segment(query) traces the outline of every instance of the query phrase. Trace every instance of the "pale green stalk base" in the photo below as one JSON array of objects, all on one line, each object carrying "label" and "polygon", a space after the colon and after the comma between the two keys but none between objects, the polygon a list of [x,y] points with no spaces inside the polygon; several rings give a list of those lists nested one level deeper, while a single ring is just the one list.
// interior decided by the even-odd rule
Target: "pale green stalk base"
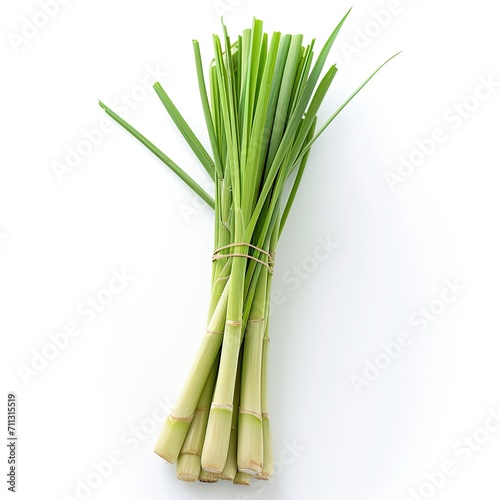
[{"label": "pale green stalk base", "polygon": [[[232,424],[233,402],[239,363],[239,355],[243,334],[243,312],[245,277],[247,260],[243,258],[237,258],[232,261],[231,276],[228,282],[229,293],[227,307],[227,312],[224,330],[218,376],[209,417],[202,456],[202,468],[211,472],[221,473],[226,462],[230,440]],[[234,209],[235,229],[235,240],[241,243],[244,224],[240,207],[235,203]],[[246,254],[248,249],[244,247],[235,247],[234,251],[242,255]],[[236,200],[236,191],[234,195]]]},{"label": "pale green stalk base", "polygon": [[262,425],[263,433],[264,453],[264,457],[262,471],[260,475],[262,477],[259,479],[268,479],[272,476],[273,470],[273,460],[272,445],[271,430],[270,421],[269,417],[263,415]]},{"label": "pale green stalk base", "polygon": [[[251,474],[261,474],[263,463],[263,436],[261,418],[261,383],[262,361],[262,349],[265,319],[260,318],[255,320],[251,318],[248,322],[244,342],[241,393],[238,426],[238,470]],[[260,301],[254,298],[254,304]],[[264,275],[264,286],[266,280]],[[265,287],[264,289],[264,300],[265,298]]]},{"label": "pale green stalk base", "polygon": [[233,481],[238,471],[237,464],[236,456],[237,452],[237,428],[235,427],[231,429],[231,434],[230,441],[227,456],[226,462],[222,471],[218,476],[220,479]]},{"label": "pale green stalk base", "polygon": [[218,359],[216,358],[204,387],[193,419],[182,447],[177,463],[177,474],[178,478],[186,481],[194,481],[198,479],[201,467],[201,455],[208,417],[209,406],[211,401],[218,368]]},{"label": "pale green stalk base", "polygon": [[250,484],[251,475],[244,472],[238,471],[233,481],[234,484],[249,486]]},{"label": "pale green stalk base", "polygon": [[181,450],[181,454],[185,453],[199,455],[201,456],[202,447],[206,429],[206,425],[208,418],[208,406],[199,406],[196,411],[195,416],[191,424]]},{"label": "pale green stalk base", "polygon": [[154,452],[167,461],[174,464],[177,459],[182,446],[189,429],[192,420],[186,421],[173,420],[173,416],[169,415],[165,422],[155,445]]},{"label": "pale green stalk base", "polygon": [[176,463],[176,471],[178,479],[188,482],[194,482],[198,480],[200,475],[201,469],[201,459],[199,455],[195,455],[186,453],[181,453]]},{"label": "pale green stalk base", "polygon": [[221,474],[224,468],[227,458],[229,446],[232,422],[232,408],[216,408],[212,407],[210,414],[201,458],[202,468],[207,471],[212,473]]},{"label": "pale green stalk base", "polygon": [[239,405],[240,396],[241,374],[241,358],[238,365],[233,401],[233,405],[232,422],[230,440],[226,462],[220,478],[233,481],[238,470],[237,465],[238,427],[237,429],[238,421],[238,416],[237,409]]},{"label": "pale green stalk base", "polygon": [[269,479],[273,472],[273,455],[272,444],[271,427],[268,404],[268,372],[269,342],[269,323],[266,327],[265,336],[263,342],[262,357],[263,355],[262,368],[262,419],[263,441],[263,466],[261,475],[263,479]]},{"label": "pale green stalk base", "polygon": [[238,470],[254,475],[262,473],[263,461],[263,435],[261,417],[262,391],[262,358],[263,342],[266,324],[266,298],[269,294],[267,288],[268,279],[267,274],[260,270],[257,286],[245,332],[242,368],[241,387],[241,395],[238,424]]},{"label": "pale green stalk base", "polygon": [[263,440],[262,423],[256,416],[244,413],[240,413],[238,427],[238,470],[253,475],[262,473],[263,461]]}]

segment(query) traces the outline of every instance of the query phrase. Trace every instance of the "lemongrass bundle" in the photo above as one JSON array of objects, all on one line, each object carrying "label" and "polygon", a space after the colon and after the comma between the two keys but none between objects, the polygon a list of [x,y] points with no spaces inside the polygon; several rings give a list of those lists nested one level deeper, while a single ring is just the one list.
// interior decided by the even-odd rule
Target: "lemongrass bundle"
[{"label": "lemongrass bundle", "polygon": [[215,185],[215,197],[211,198],[185,171],[140,133],[101,102],[103,109],[159,158],[215,211],[215,230],[211,295],[206,331],[184,387],[163,427],[154,451],[170,463],[177,462],[177,475],[181,480],[211,482],[226,480],[248,485],[252,476],[267,480],[273,472],[272,441],[267,397],[270,295],[276,249],[304,172],[311,147],[332,121],[383,65],[379,68],[317,130],[317,113],[337,72],[335,64],[323,71],[331,48],[348,14],[345,15],[314,60],[314,40],[305,46],[302,35],[265,34],[262,21],[254,19],[252,27],[231,40],[224,25],[222,37],[213,36],[214,57],[205,74],[198,42],[193,42],[199,89],[211,150],[209,154],[158,82],[153,87],[170,116]]}]

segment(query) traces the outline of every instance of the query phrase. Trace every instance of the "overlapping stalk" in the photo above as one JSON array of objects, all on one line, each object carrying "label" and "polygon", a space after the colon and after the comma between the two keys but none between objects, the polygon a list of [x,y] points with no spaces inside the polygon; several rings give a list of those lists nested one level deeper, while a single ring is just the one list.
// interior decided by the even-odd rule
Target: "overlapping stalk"
[{"label": "overlapping stalk", "polygon": [[[182,480],[212,482],[226,478],[238,484],[249,484],[250,478],[269,479],[273,469],[271,434],[267,394],[271,281],[277,245],[301,180],[312,144],[345,106],[377,72],[379,68],[344,103],[317,132],[316,129],[318,110],[337,72],[336,66],[332,66],[321,76],[330,50],[346,18],[347,13],[330,36],[314,63],[314,42],[304,47],[302,35],[264,34],[262,21],[257,20],[235,40],[231,41],[223,25],[223,37],[213,36],[214,57],[208,69],[209,93],[207,88],[198,41],[193,43],[200,94],[212,154],[208,153],[159,83],[154,88],[170,116],[215,184],[214,200],[173,161],[135,129],[102,103],[104,110],[149,149],[197,193],[215,210],[215,231],[211,297],[206,331],[186,383],[161,432],[154,451],[170,463],[177,462],[177,475]],[[286,196],[285,187],[289,181],[292,187]]]}]

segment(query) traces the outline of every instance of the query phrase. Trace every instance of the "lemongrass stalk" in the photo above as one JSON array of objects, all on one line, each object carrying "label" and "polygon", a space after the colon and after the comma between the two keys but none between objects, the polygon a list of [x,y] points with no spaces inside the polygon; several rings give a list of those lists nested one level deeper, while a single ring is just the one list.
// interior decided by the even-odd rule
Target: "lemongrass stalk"
[{"label": "lemongrass stalk", "polygon": [[244,472],[238,471],[233,481],[234,484],[248,486],[250,485],[250,480],[252,476],[249,474]]},{"label": "lemongrass stalk", "polygon": [[[227,308],[227,316],[222,343],[221,358],[217,383],[210,411],[205,440],[202,455],[202,468],[210,472],[221,473],[226,462],[229,446],[232,424],[233,400],[237,370],[238,358],[242,337],[242,324],[243,294],[245,278],[246,258],[233,258],[231,277],[229,281],[229,294]],[[246,247],[236,247],[236,253],[246,252]]]},{"label": "lemongrass stalk", "polygon": [[[271,427],[268,400],[269,346],[270,340],[269,335],[270,313],[271,300],[270,293],[272,286],[273,276],[268,274],[267,281],[268,293],[266,297],[266,322],[262,350],[262,366],[261,389],[261,406],[262,420],[263,442],[263,464],[261,473],[258,476],[259,479],[268,480],[272,475],[274,466]],[[277,220],[273,227],[270,244],[270,254],[274,260],[277,245],[280,235],[280,222]]]},{"label": "lemongrass stalk", "polygon": [[166,419],[156,443],[154,450],[157,454],[169,462],[174,463],[178,456],[185,438],[187,434],[203,389],[222,342],[222,334],[226,318],[229,290],[229,286],[232,280],[229,280],[211,318],[187,380],[179,397],[170,414]]},{"label": "lemongrass stalk", "polygon": [[273,470],[273,455],[271,429],[268,401],[268,374],[269,352],[269,325],[267,325],[265,331],[262,350],[262,366],[261,389],[261,406],[262,420],[263,442],[263,461],[262,470],[259,476],[259,479],[268,479],[271,477]]},{"label": "lemongrass stalk", "polygon": [[[233,408],[233,401],[239,354],[243,333],[242,329],[246,259],[241,257],[232,258],[226,321],[222,344],[220,364],[217,383],[210,412],[202,455],[202,468],[210,472],[221,473],[226,462],[230,442]],[[237,123],[236,104],[234,100],[234,81],[233,66],[230,54],[230,46],[225,27],[223,27],[226,50],[224,63],[219,37],[214,37],[214,45],[216,60],[217,77],[223,120],[228,148],[228,168],[232,191],[232,200],[234,215],[234,243],[249,243],[250,239],[242,240],[248,215],[242,212],[242,193]],[[235,254],[246,255],[248,251],[246,246],[233,248]],[[262,29],[262,23],[254,23],[257,39]],[[249,76],[253,78],[252,71]]]},{"label": "lemongrass stalk", "polygon": [[[243,358],[244,368],[242,379],[242,401],[240,405],[239,429],[238,460],[239,469],[254,474],[261,472],[264,453],[263,446],[263,434],[262,423],[258,418],[261,413],[261,383],[262,361],[262,347],[265,329],[268,322],[272,273],[261,265],[251,260],[247,272],[247,278],[251,277],[246,284],[246,301],[244,314],[245,334],[244,354]],[[261,217],[257,228],[256,245],[260,248],[269,249],[273,261],[278,237],[279,217],[279,208],[277,205],[272,212],[268,211],[265,217]]]},{"label": "lemongrass stalk", "polygon": [[177,477],[182,480],[193,482],[199,478],[201,467],[201,455],[208,417],[208,413],[211,401],[218,369],[218,358],[216,358],[204,387],[197,406],[193,420],[190,426],[182,447],[177,463]]},{"label": "lemongrass stalk", "polygon": [[[231,436],[233,405],[233,400],[237,370],[239,348],[241,344],[242,330],[242,317],[244,282],[246,262],[242,257],[230,260],[231,277],[228,285],[224,290],[228,289],[227,315],[222,342],[221,360],[217,383],[208,421],[206,435],[202,453],[202,468],[208,471],[221,474],[227,459]],[[238,247],[233,249],[237,253],[247,253],[247,247]],[[240,215],[237,226],[238,234],[242,233],[242,221]]]},{"label": "lemongrass stalk", "polygon": [[238,410],[240,399],[240,389],[242,377],[242,362],[241,351],[239,357],[238,367],[233,400],[233,408],[231,433],[228,452],[226,462],[222,471],[219,476],[220,479],[233,481],[238,470],[237,463],[237,447],[239,446],[238,433]]},{"label": "lemongrass stalk", "polygon": [[251,474],[261,474],[263,463],[263,439],[261,405],[261,383],[262,361],[262,349],[266,320],[265,316],[267,289],[267,270],[262,269],[259,274],[256,292],[252,302],[252,306],[246,328],[244,340],[241,385],[241,394],[238,424],[238,470]]}]

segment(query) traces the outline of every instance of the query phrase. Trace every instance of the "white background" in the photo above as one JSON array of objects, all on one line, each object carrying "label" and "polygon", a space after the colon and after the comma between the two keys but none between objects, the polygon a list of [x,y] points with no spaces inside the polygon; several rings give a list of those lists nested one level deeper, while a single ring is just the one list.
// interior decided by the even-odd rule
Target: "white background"
[{"label": "white background", "polygon": [[[35,0],[7,2],[1,19],[1,79],[0,278],[3,410],[9,390],[18,396],[18,499],[77,499],[76,485],[94,471],[93,464],[120,453],[121,463],[87,498],[156,499],[228,498],[301,499],[310,497],[358,500],[406,500],[411,488],[438,500],[499,499],[500,432],[481,432],[490,411],[498,411],[500,271],[498,257],[500,87],[496,88],[466,119],[452,121],[454,105],[474,107],[473,95],[482,78],[500,82],[498,14],[490,1],[403,0],[384,28],[372,15],[393,5],[387,0],[357,1],[330,59],[340,70],[319,118],[325,119],[375,66],[400,49],[404,50],[341,115],[314,148],[302,187],[279,248],[275,285],[286,300],[275,308],[272,320],[270,403],[277,465],[275,479],[246,489],[229,484],[187,484],[176,480],[175,471],[151,451],[160,426],[152,419],[176,396],[203,332],[209,291],[213,215],[158,160],[116,126],[72,171],[58,179],[53,164],[64,163],[68,148],[76,148],[104,117],[96,99],[114,105],[122,94],[137,97],[127,118],[207,187],[209,183],[151,89],[152,78],[140,89],[149,67],[161,72],[159,79],[194,128],[205,139],[190,40],[199,38],[207,62],[211,52],[210,34],[220,31],[219,14],[210,0],[183,2],[68,1],[26,44],[12,41],[41,9]],[[322,43],[349,6],[349,2],[234,0],[223,15],[232,35],[249,26],[254,15],[264,20],[267,31],[299,32]],[[414,341],[358,394],[351,383],[382,350],[381,346],[405,330]],[[81,334],[25,384],[19,372],[71,320],[81,326]],[[113,271],[125,270],[134,279],[89,324],[77,312],[78,305],[107,286]],[[445,130],[446,140],[393,190],[385,176],[438,128]],[[295,288],[286,280],[295,265],[311,268],[318,238],[331,238],[340,246]],[[454,463],[455,471],[435,492],[424,483],[446,460]],[[432,302],[440,312],[422,333],[409,318]],[[442,310],[438,300],[447,280],[456,280],[467,289]],[[468,456],[463,435],[473,435],[486,442]],[[371,32],[362,49],[361,31]],[[130,437],[142,425],[141,438]],[[347,43],[357,50],[350,58]],[[300,449],[293,456],[286,446]]]}]

